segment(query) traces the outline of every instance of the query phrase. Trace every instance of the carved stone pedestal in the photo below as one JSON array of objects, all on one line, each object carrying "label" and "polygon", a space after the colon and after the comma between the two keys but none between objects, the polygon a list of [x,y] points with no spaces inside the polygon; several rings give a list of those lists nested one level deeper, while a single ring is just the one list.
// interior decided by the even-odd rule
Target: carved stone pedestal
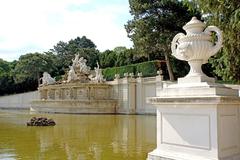
[{"label": "carved stone pedestal", "polygon": [[240,122],[239,118],[240,106],[240,98],[234,97],[227,97],[211,96],[209,97],[187,97],[177,98],[169,97],[171,98],[161,97],[151,98],[150,102],[156,105],[157,109],[157,148],[148,154],[148,160],[240,160]]}]

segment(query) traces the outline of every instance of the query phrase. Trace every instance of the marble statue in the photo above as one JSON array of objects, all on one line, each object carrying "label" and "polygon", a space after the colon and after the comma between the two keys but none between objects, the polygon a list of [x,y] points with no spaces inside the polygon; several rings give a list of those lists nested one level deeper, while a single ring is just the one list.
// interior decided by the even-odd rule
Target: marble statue
[{"label": "marble statue", "polygon": [[41,77],[42,81],[42,85],[46,85],[55,84],[56,83],[55,78],[52,78],[50,74],[48,72],[44,72],[43,75],[42,79]]},{"label": "marble statue", "polygon": [[89,80],[90,71],[90,67],[88,67],[86,63],[88,61],[82,57],[80,57],[80,59],[78,54],[76,54],[74,59],[72,59],[72,65],[68,67],[71,69],[69,70],[68,75],[67,82],[78,81],[84,83],[89,82],[90,78]]},{"label": "marble statue", "polygon": [[79,56],[80,55],[76,54],[74,59],[72,59],[72,63],[73,61],[72,66],[75,70],[79,65]]},{"label": "marble statue", "polygon": [[80,69],[80,73],[89,74],[90,72],[90,66],[89,68],[86,64],[87,60],[82,57],[81,57],[78,62],[79,64]]},{"label": "marble statue", "polygon": [[97,67],[95,67],[95,74],[96,74],[94,78],[93,77],[93,81],[98,82],[96,83],[101,83],[105,81],[102,74],[102,68],[101,70],[97,61]]},{"label": "marble statue", "polygon": [[77,80],[77,76],[74,70],[74,67],[73,66],[69,66],[70,70],[69,69],[68,75],[67,82],[69,82]]},{"label": "marble statue", "polygon": [[120,79],[120,74],[115,74],[114,78],[115,76],[115,79]]}]

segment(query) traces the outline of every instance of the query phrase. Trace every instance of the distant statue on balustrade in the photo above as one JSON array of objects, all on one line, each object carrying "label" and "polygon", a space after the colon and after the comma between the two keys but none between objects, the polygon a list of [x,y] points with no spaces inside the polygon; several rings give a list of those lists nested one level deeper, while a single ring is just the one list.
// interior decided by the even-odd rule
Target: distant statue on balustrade
[{"label": "distant statue on balustrade", "polygon": [[97,67],[93,68],[95,69],[95,76],[92,80],[98,83],[102,83],[106,80],[103,78],[102,69],[100,69],[100,67],[97,61]]},{"label": "distant statue on balustrade", "polygon": [[48,85],[55,84],[56,83],[55,78],[52,78],[50,74],[48,72],[44,72],[43,75],[43,77],[39,79],[42,80],[42,84],[40,85]]}]

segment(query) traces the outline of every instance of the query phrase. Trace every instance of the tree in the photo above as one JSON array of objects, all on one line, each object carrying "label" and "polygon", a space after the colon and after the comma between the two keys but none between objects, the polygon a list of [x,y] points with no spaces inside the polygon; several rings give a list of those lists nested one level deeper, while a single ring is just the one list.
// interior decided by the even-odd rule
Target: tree
[{"label": "tree", "polygon": [[105,51],[101,53],[100,52],[99,59],[100,61],[100,65],[102,68],[113,67],[115,66],[115,62],[117,58],[117,56],[116,52],[115,52],[111,50],[107,50]]},{"label": "tree", "polygon": [[121,66],[128,65],[134,63],[134,57],[135,59],[134,55],[135,51],[134,53],[134,49],[126,49],[124,50],[123,50],[117,54],[117,57],[115,62],[115,66]]},{"label": "tree", "polygon": [[223,32],[223,47],[221,51],[209,60],[213,67],[216,74],[226,81],[231,81],[240,83],[240,4],[239,0],[210,0],[212,1],[206,0],[194,0],[186,2],[192,9],[197,9],[202,11],[206,22],[210,25],[214,25],[220,28]]},{"label": "tree", "polygon": [[78,49],[77,53],[81,56],[79,57],[84,57],[87,61],[87,65],[91,67],[91,69],[95,69],[93,68],[97,66],[96,64],[99,60],[99,51],[94,48],[81,48],[79,49]]},{"label": "tree", "polygon": [[123,46],[118,46],[119,47],[115,47],[113,50],[116,54],[120,54],[125,51],[127,50],[127,48]]},{"label": "tree", "polygon": [[19,60],[16,65],[14,70],[15,78],[16,83],[20,83],[31,79],[32,80],[36,82],[38,82],[39,79],[41,75],[41,73],[45,72],[49,72],[49,73],[53,72],[55,68],[54,64],[53,60],[54,62],[53,56],[51,59],[49,54],[31,53],[28,54],[20,56]]},{"label": "tree", "polygon": [[4,61],[4,60],[0,58],[0,74],[4,73],[5,72],[9,72],[10,70],[10,65],[9,67],[10,63],[6,61]]},{"label": "tree", "polygon": [[0,95],[2,95],[6,94],[9,88],[9,87],[12,83],[10,75],[10,69],[11,71],[10,64],[10,63],[6,61],[5,61],[2,59],[0,59]]},{"label": "tree", "polygon": [[101,53],[99,57],[101,67],[105,68],[110,67],[117,67],[127,65],[134,63],[137,63],[142,62],[147,60],[143,58],[136,55],[135,53],[135,49],[132,48],[128,49],[125,47],[119,46],[121,47],[116,47],[112,50],[107,50]]},{"label": "tree", "polygon": [[[76,54],[82,54],[79,56],[81,56],[87,59],[89,64],[91,64],[91,67],[95,66],[92,64],[97,62],[96,61],[98,58],[98,50],[96,50],[96,45],[89,39],[84,36],[82,38],[78,37],[67,42],[60,41],[49,51],[56,53],[58,57],[58,59],[59,65],[63,67],[62,71],[64,68],[68,68],[68,66],[70,66],[75,55]],[[90,52],[88,51],[92,51],[91,55],[94,55],[94,57],[89,56]],[[86,51],[86,53],[82,52],[85,51]]]},{"label": "tree", "polygon": [[190,20],[192,16],[200,16],[200,14],[195,12],[189,11],[187,7],[183,3],[182,1],[174,0],[153,0],[149,1],[143,0],[129,0],[130,8],[130,12],[133,16],[133,20],[128,21],[127,25],[125,25],[128,35],[134,43],[134,47],[138,50],[138,53],[146,55],[161,53],[162,55],[162,59],[166,60],[167,67],[169,74],[170,80],[174,80],[174,76],[172,70],[170,62],[170,45],[173,38],[178,32],[183,32],[182,26],[188,21]]}]

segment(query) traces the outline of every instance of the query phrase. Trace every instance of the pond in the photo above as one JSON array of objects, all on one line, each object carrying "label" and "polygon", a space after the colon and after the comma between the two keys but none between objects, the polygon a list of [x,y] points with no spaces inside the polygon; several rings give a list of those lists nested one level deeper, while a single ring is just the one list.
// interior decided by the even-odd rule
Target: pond
[{"label": "pond", "polygon": [[[0,110],[0,160],[36,160],[115,160],[146,160],[147,153],[153,150],[156,146],[156,117],[149,115],[88,115],[66,114],[31,114],[26,111],[16,111]],[[26,126],[26,122],[33,116],[42,116],[54,119],[57,125],[53,127],[32,127]]]}]

